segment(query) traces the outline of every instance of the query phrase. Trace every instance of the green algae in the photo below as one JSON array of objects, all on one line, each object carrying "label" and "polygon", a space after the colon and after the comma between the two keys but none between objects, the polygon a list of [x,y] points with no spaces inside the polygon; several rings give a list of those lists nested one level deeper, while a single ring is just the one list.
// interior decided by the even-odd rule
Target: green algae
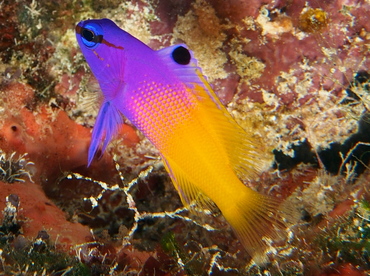
[{"label": "green algae", "polygon": [[360,202],[358,207],[354,209],[346,219],[343,218],[336,221],[333,226],[327,228],[322,234],[317,237],[316,242],[317,246],[322,249],[324,255],[337,263],[350,263],[358,266],[364,269],[370,269],[370,263],[369,259],[370,255],[370,208],[369,210],[370,205],[368,201],[364,200]]}]

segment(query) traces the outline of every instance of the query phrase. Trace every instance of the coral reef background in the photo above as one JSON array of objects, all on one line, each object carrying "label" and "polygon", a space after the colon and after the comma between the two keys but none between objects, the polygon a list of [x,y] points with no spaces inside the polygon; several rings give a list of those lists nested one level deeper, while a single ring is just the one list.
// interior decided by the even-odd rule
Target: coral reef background
[{"label": "coral reef background", "polygon": [[[0,272],[6,275],[320,275],[368,275],[370,271],[370,228],[369,159],[370,133],[369,120],[370,98],[369,92],[370,2],[365,0],[313,0],[303,1],[217,0],[49,1],[15,1],[5,0],[0,2],[0,206],[2,212],[0,231]],[[224,104],[243,127],[253,129],[266,145],[266,171],[251,183],[245,183],[259,191],[284,200],[301,215],[291,222],[287,239],[268,241],[270,263],[261,268],[254,264],[221,216],[204,211],[196,214],[184,209],[158,157],[157,151],[126,121],[119,134],[106,153],[87,168],[87,151],[99,101],[99,89],[75,42],[74,25],[82,19],[104,17],[114,20],[118,25],[156,50],[183,41],[193,50],[205,74]]]}]

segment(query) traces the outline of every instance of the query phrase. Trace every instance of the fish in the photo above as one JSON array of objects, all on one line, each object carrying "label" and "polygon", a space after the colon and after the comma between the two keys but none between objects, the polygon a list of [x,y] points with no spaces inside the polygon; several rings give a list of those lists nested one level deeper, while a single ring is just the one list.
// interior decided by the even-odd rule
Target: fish
[{"label": "fish", "polygon": [[123,116],[129,120],[158,150],[165,167],[184,205],[192,210],[200,209],[221,212],[248,253],[256,263],[267,263],[265,237],[276,239],[285,228],[283,204],[280,200],[257,192],[244,184],[241,180],[249,181],[255,178],[263,168],[262,145],[251,130],[245,130],[239,126],[217,96],[198,65],[193,53],[185,44],[178,44],[158,50],[154,50],[127,32],[118,27],[113,21],[105,18],[81,21],[76,26],[76,38],[80,48],[91,70],[98,82],[103,95],[101,105],[92,134],[88,155],[89,166],[98,151],[104,152],[107,146],[123,121]]}]

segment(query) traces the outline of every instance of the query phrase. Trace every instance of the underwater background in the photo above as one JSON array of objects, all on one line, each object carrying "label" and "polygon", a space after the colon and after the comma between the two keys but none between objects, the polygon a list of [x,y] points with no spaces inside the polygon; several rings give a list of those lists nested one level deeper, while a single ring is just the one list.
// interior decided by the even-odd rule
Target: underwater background
[{"label": "underwater background", "polygon": [[[369,171],[370,151],[370,74],[369,70],[370,26],[370,2],[366,0],[315,0],[301,1],[217,0],[59,1],[4,1],[0,2],[0,206],[2,212],[0,224],[0,275],[368,275],[370,271],[370,176]],[[299,214],[289,225],[281,240],[269,241],[269,263],[258,267],[246,252],[223,217],[205,210],[195,213],[184,208],[176,191],[163,167],[156,149],[126,121],[104,155],[87,167],[87,152],[101,97],[98,85],[80,51],[75,38],[75,24],[89,18],[108,18],[155,50],[178,43],[185,43],[192,50],[208,80],[235,120],[262,140],[266,150],[260,153],[266,168],[259,177],[246,184],[259,192],[281,199]]]}]

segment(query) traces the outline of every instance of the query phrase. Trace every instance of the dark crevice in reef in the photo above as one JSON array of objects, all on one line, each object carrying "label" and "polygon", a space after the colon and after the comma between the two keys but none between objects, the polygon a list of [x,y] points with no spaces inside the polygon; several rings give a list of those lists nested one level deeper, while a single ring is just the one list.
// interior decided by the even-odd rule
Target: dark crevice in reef
[{"label": "dark crevice in reef", "polygon": [[359,128],[358,132],[350,136],[343,144],[335,143],[331,143],[329,148],[320,152],[319,153],[320,158],[324,165],[327,171],[333,174],[345,174],[346,166],[350,165],[349,169],[354,166],[354,173],[357,175],[361,175],[365,170],[370,160],[370,146],[365,144],[370,142],[370,114],[365,114],[359,122]]},{"label": "dark crevice in reef", "polygon": [[293,148],[294,153],[293,157],[286,155],[281,151],[276,150],[272,150],[275,158],[275,165],[274,167],[280,170],[290,170],[292,169],[300,163],[311,164],[317,165],[317,160],[315,155],[312,150],[311,146],[307,140],[306,140],[301,143],[297,145],[292,145],[292,150]]},{"label": "dark crevice in reef", "polygon": [[[326,171],[334,175],[339,174],[345,174],[349,171],[355,175],[353,176],[359,176],[364,172],[370,162],[370,145],[366,145],[370,142],[370,113],[365,113],[359,121],[358,132],[350,136],[342,143],[334,142],[330,144],[328,148],[322,150],[317,153]],[[291,145],[294,152],[294,157],[283,154],[283,151],[274,150],[275,162],[274,168],[281,170],[290,170],[299,164],[302,163],[310,164],[318,168],[319,164],[316,154],[312,151],[312,147],[306,139],[305,141],[297,145]],[[358,72],[355,77],[354,80],[346,90],[348,97],[340,103],[343,104],[349,104],[357,102],[361,100],[359,96],[353,91],[355,87],[361,86],[362,89],[369,93],[370,93],[370,74],[366,72]]]}]

